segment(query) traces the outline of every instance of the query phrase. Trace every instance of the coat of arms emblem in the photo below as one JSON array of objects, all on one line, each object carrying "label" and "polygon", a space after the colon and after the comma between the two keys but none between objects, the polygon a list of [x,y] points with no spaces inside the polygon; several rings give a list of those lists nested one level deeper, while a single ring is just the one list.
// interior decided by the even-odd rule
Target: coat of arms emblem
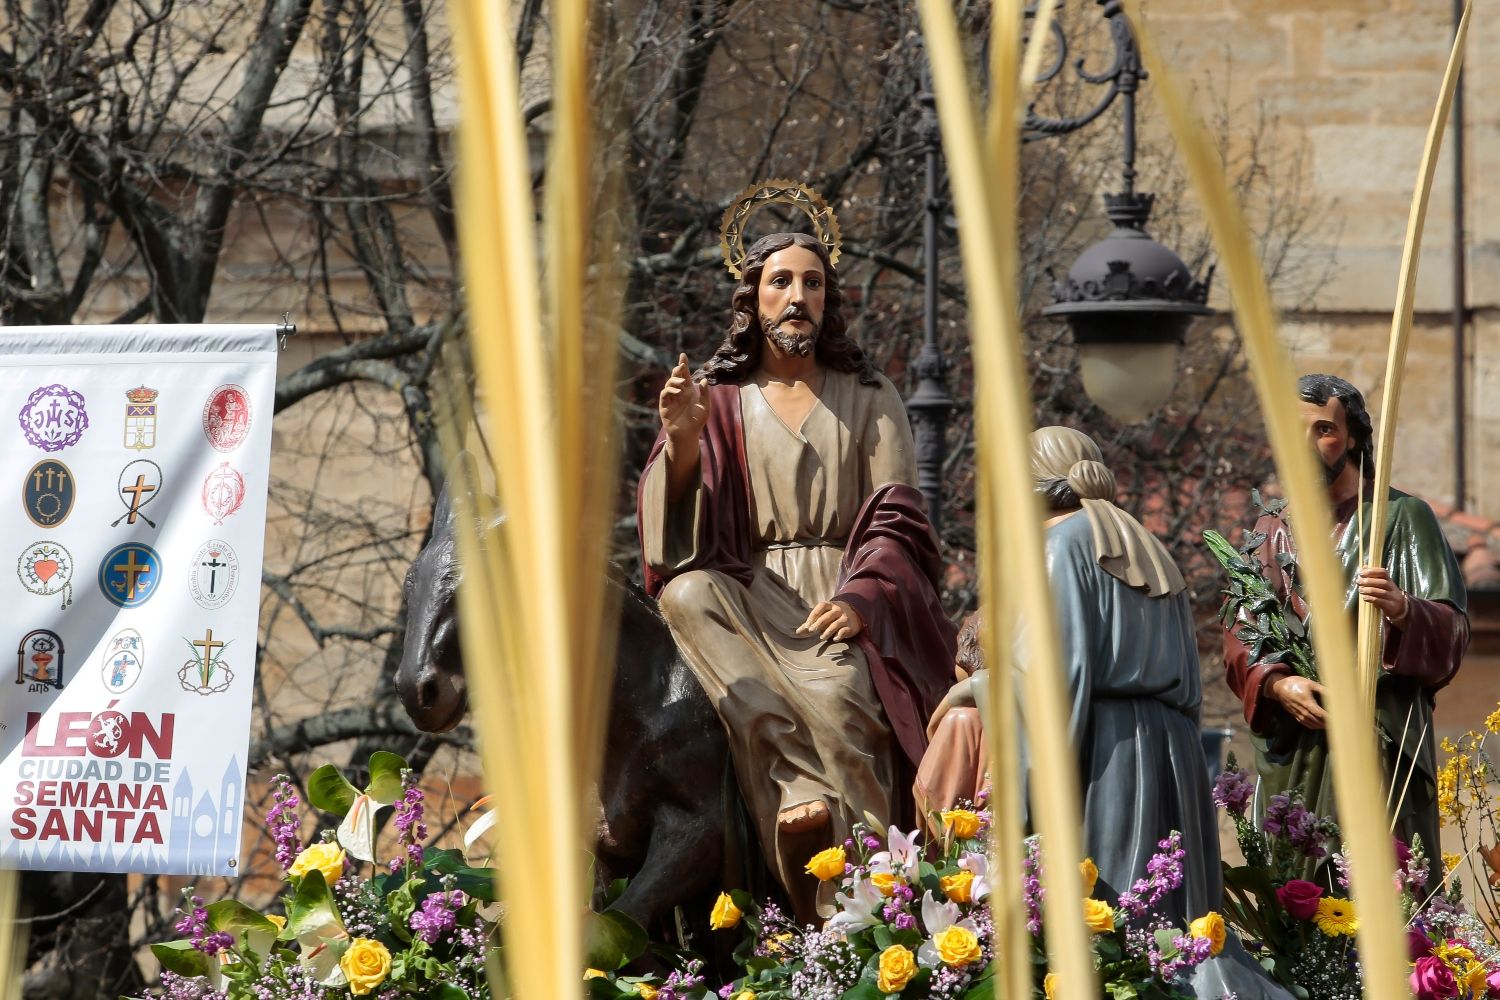
[{"label": "coat of arms emblem", "polygon": [[31,393],[19,414],[20,425],[28,442],[46,452],[53,453],[77,444],[89,423],[84,397],[79,393],[59,383],[37,388]]},{"label": "coat of arms emblem", "polygon": [[222,525],[225,519],[238,511],[243,504],[246,494],[246,486],[242,475],[227,463],[222,463],[206,477],[201,490],[202,509],[214,520],[215,525]]},{"label": "coat of arms emblem", "polygon": [[235,676],[222,656],[229,643],[214,639],[212,629],[206,629],[204,638],[195,640],[186,640],[194,656],[184,663],[178,672],[179,682],[183,689],[206,696],[227,691]]},{"label": "coat of arms emblem", "polygon": [[101,661],[101,674],[105,687],[113,694],[121,694],[131,688],[139,678],[144,668],[144,639],[136,629],[126,628],[115,634],[105,651]]},{"label": "coat of arms emblem", "polygon": [[216,610],[225,606],[234,595],[238,583],[239,565],[237,556],[227,542],[215,538],[203,544],[196,553],[190,570],[189,587],[192,598],[201,607],[207,610]]},{"label": "coat of arms emblem", "polygon": [[64,611],[72,602],[72,582],[74,563],[70,553],[60,544],[48,541],[40,541],[28,546],[22,553],[18,560],[17,572],[22,584],[28,592],[40,596],[62,595]]},{"label": "coat of arms emblem", "polygon": [[225,384],[214,390],[205,405],[203,415],[203,429],[211,445],[218,451],[227,453],[239,447],[248,435],[251,416],[250,403],[245,389],[239,385]]},{"label": "coat of arms emblem", "polygon": [[98,575],[100,588],[106,598],[117,607],[136,607],[146,602],[156,592],[160,580],[161,560],[155,549],[142,543],[125,543],[112,549],[101,562]]},{"label": "coat of arms emblem", "polygon": [[67,519],[73,507],[76,494],[76,481],[68,467],[55,459],[46,459],[36,464],[27,474],[23,484],[23,505],[29,519],[39,527],[50,528],[60,524]]},{"label": "coat of arms emblem", "polygon": [[116,527],[123,521],[133,526],[139,518],[155,530],[157,524],[144,514],[143,508],[161,495],[164,479],[160,468],[153,460],[137,459],[128,463],[120,473],[117,484],[122,503],[127,510],[110,524]]},{"label": "coat of arms emblem", "polygon": [[28,684],[28,692],[44,692],[55,689],[60,690],[64,684],[64,645],[61,637],[55,632],[43,628],[30,631],[21,640],[17,651],[18,659],[16,684]]},{"label": "coat of arms emblem", "polygon": [[158,412],[156,400],[159,394],[157,390],[142,385],[126,391],[127,401],[124,425],[124,446],[129,449],[140,451],[152,448],[156,445],[157,418]]}]

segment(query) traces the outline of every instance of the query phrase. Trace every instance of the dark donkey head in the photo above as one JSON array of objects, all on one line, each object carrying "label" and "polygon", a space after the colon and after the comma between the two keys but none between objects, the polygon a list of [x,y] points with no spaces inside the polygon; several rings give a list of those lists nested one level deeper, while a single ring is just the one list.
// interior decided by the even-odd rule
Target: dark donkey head
[{"label": "dark donkey head", "polygon": [[[413,562],[404,580],[404,590],[407,607],[406,631],[402,657],[396,673],[396,686],[408,716],[423,732],[445,732],[457,726],[467,709],[466,685],[457,615],[457,593],[462,577],[455,533],[457,510],[451,492],[458,482],[473,482],[459,472],[449,477],[435,503],[431,538]],[[505,520],[500,515],[486,530],[492,530]],[[472,494],[464,508],[473,510]]]}]

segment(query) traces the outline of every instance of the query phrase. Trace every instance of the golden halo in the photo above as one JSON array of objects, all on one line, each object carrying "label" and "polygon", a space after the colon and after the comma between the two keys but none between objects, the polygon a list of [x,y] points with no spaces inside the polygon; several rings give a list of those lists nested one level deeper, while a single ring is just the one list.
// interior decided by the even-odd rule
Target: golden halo
[{"label": "golden halo", "polygon": [[836,265],[840,256],[841,234],[835,215],[821,196],[806,185],[789,179],[771,179],[745,188],[725,211],[721,224],[720,246],[726,267],[735,278],[741,278],[746,252],[744,245],[744,226],[755,210],[771,203],[789,204],[801,209],[812,223],[815,238],[827,249],[831,266]]}]

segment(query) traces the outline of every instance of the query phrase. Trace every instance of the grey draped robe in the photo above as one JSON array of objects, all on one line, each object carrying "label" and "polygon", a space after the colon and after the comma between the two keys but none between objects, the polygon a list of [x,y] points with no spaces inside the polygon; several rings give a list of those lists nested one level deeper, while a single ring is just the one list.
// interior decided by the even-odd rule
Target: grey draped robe
[{"label": "grey draped robe", "polygon": [[[1146,864],[1172,830],[1180,831],[1186,854],[1183,885],[1160,910],[1179,927],[1221,905],[1222,885],[1218,832],[1199,729],[1201,681],[1191,606],[1186,592],[1154,599],[1104,571],[1097,559],[1088,518],[1076,513],[1047,529],[1046,554],[1071,705],[1070,730],[1081,774],[1085,847],[1100,871],[1095,897],[1114,903],[1116,895],[1147,875]],[[1290,996],[1268,979],[1231,936],[1220,956],[1195,970],[1191,984],[1198,998],[1217,1000],[1228,990],[1243,998],[1280,998]],[[1042,782],[1057,762],[1031,761],[1028,784]]]}]

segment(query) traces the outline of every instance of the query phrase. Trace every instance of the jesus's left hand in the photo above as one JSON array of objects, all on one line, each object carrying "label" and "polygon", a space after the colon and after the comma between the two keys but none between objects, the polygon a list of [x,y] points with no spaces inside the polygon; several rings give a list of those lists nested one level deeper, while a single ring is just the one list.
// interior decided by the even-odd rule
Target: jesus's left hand
[{"label": "jesus's left hand", "polygon": [[807,619],[797,630],[798,634],[819,634],[823,640],[834,640],[841,641],[854,638],[863,630],[863,622],[859,615],[846,603],[839,601],[823,601],[812,608]]}]

